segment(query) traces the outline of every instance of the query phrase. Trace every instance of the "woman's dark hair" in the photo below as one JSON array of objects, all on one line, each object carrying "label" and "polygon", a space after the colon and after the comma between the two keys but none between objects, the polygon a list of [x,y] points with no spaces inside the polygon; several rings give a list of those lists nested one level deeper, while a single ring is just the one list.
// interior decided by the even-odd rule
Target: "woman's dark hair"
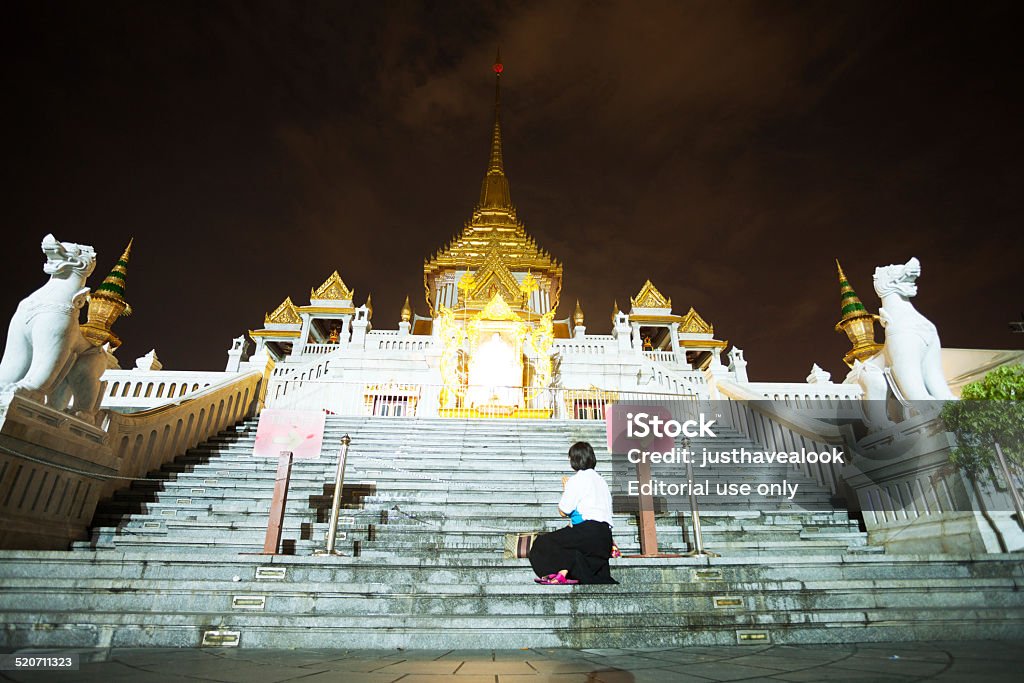
[{"label": "woman's dark hair", "polygon": [[587,442],[580,441],[571,446],[568,453],[570,464],[573,470],[577,471],[591,469],[595,469],[597,462],[595,452],[591,445]]}]

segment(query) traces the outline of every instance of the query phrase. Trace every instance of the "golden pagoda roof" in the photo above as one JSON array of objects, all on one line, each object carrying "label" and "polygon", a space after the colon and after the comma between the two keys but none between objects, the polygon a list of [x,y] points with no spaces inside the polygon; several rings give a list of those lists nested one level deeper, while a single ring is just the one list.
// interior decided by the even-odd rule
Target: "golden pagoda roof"
[{"label": "golden pagoda roof", "polygon": [[671,309],[671,298],[666,299],[648,278],[636,297],[631,298],[631,305],[638,308],[654,308]]},{"label": "golden pagoda roof", "polygon": [[561,289],[562,265],[546,251],[540,248],[517,218],[503,164],[500,110],[500,78],[503,68],[499,63],[495,65],[496,81],[495,115],[488,166],[481,187],[479,202],[461,232],[424,262],[424,280],[428,304],[433,308],[430,298],[432,278],[444,271],[482,269],[495,254],[510,272],[530,271],[547,276],[552,280],[552,308],[557,307],[557,297]]},{"label": "golden pagoda roof", "polygon": [[331,300],[352,301],[354,294],[354,290],[348,288],[342,280],[336,269],[317,289],[311,289],[310,300],[315,301]]},{"label": "golden pagoda roof", "polygon": [[714,335],[714,330],[713,325],[707,323],[691,306],[688,312],[679,324],[679,332],[693,334],[707,334]]},{"label": "golden pagoda roof", "polygon": [[287,297],[273,312],[265,315],[265,320],[264,324],[283,324],[287,325],[302,324],[302,320],[297,309],[290,298],[291,297]]}]

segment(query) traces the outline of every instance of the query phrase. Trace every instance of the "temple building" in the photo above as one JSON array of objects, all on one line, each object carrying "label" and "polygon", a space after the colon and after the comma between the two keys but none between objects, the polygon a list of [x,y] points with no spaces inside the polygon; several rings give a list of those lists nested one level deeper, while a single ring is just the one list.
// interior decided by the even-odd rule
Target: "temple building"
[{"label": "temple building", "polygon": [[[716,338],[713,326],[691,307],[676,312],[670,299],[649,280],[629,299],[630,309],[621,311],[616,301],[587,328],[585,313],[576,301],[571,316],[558,317],[564,266],[532,238],[516,210],[504,164],[500,90],[502,66],[495,64],[495,110],[489,157],[477,204],[458,235],[424,260],[422,307],[412,306],[408,297],[393,328],[375,315],[369,293],[361,305],[337,271],[311,290],[309,305],[296,305],[289,296],[265,317],[263,328],[248,331],[256,348],[249,363],[273,361],[274,369],[266,400],[267,407],[321,408],[341,414],[411,414],[429,416],[562,418],[599,412],[605,402],[631,394],[686,394],[709,396],[708,374],[746,381],[742,352],[734,348],[722,364],[727,342]],[[239,355],[235,353],[228,369],[238,369]]]}]

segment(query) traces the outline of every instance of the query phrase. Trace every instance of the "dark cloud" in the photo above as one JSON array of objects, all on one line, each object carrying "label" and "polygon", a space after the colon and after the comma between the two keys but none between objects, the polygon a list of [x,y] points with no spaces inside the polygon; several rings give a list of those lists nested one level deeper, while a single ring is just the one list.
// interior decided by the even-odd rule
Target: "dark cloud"
[{"label": "dark cloud", "polygon": [[487,152],[493,92],[489,64],[501,44],[506,167],[521,217],[540,243],[565,263],[562,315],[580,298],[592,332],[606,332],[613,299],[624,305],[648,277],[684,312],[692,304],[728,340],[746,350],[754,379],[802,379],[814,361],[839,375],[847,342],[832,330],[839,308],[833,259],[837,256],[868,307],[878,306],[870,286],[872,267],[918,256],[924,265],[918,307],[937,322],[946,346],[1020,347],[1005,323],[1019,314],[1022,199],[1021,67],[1012,4],[724,2],[256,3],[23,3],[6,8],[4,207],[5,312],[43,279],[37,243],[45,232],[96,245],[104,271],[132,234],[137,238],[127,292],[138,314],[119,323],[124,364],[155,346],[168,368],[219,368],[231,338],[254,326],[287,295],[300,301],[335,268],[361,297],[373,291],[376,325],[393,328],[406,293],[422,305],[422,260],[462,227],[477,196]]}]

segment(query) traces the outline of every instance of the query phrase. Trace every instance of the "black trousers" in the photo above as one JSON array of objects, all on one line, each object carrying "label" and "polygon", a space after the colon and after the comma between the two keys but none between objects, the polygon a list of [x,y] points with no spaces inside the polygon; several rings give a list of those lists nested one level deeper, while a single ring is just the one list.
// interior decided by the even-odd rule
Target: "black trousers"
[{"label": "black trousers", "polygon": [[612,540],[611,527],[605,523],[594,521],[586,521],[578,525],[539,535],[534,542],[529,553],[529,559],[534,572],[541,577],[568,569],[568,577],[577,580],[582,584],[607,584],[618,583],[610,576],[609,559],[611,554]]}]

